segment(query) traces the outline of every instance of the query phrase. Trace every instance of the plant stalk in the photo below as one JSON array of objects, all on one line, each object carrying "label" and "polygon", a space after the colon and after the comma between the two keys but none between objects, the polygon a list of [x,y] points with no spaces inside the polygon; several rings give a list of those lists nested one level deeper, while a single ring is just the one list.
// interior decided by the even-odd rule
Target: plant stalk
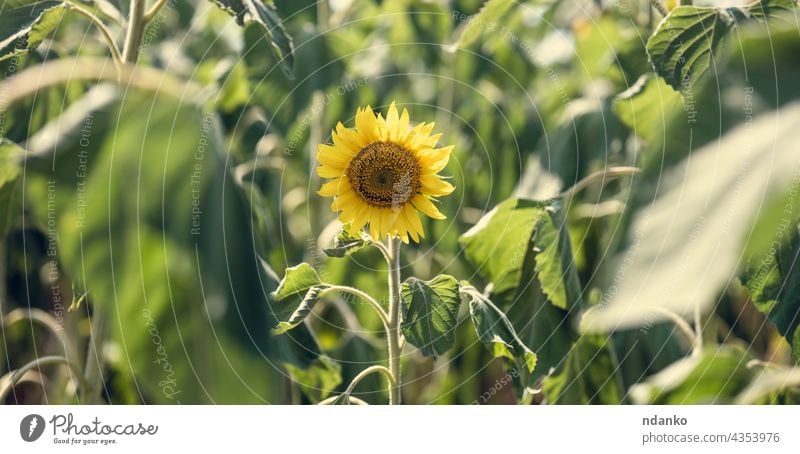
[{"label": "plant stalk", "polygon": [[146,24],[145,19],[145,0],[131,0],[128,27],[125,40],[123,54],[122,58],[124,63],[135,64],[138,59],[142,39],[144,32],[144,28]]},{"label": "plant stalk", "polygon": [[388,245],[389,246],[388,275],[389,297],[389,323],[388,338],[389,368],[391,374],[395,379],[395,383],[390,385],[389,402],[390,405],[396,405],[401,404],[401,364],[400,360],[401,350],[400,343],[401,339],[400,324],[400,238],[390,237]]},{"label": "plant stalk", "polygon": [[113,61],[118,71],[122,63],[122,58],[118,48],[109,30],[105,25],[102,20],[90,11],[71,0],[67,2],[72,9],[86,17],[98,28],[111,52]]}]

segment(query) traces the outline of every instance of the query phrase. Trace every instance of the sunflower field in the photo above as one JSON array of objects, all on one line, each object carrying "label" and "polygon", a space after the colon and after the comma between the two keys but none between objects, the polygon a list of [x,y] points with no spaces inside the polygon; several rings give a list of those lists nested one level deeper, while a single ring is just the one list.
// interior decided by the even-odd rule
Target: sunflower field
[{"label": "sunflower field", "polygon": [[0,0],[0,353],[0,403],[12,404],[800,404],[800,10],[795,0]]}]

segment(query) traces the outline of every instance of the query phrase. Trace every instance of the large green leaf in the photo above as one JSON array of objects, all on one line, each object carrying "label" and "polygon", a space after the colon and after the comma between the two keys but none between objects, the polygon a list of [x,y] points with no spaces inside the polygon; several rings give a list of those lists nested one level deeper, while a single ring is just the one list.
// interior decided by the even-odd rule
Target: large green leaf
[{"label": "large green leaf", "polygon": [[219,139],[219,124],[214,114],[206,114],[194,104],[182,104],[164,93],[155,96],[129,90],[124,98],[85,118],[81,140],[65,140],[49,155],[27,162],[26,195],[31,200],[54,200],[52,204],[30,204],[33,218],[43,225],[54,218],[58,241],[59,261],[78,288],[88,290],[90,302],[109,319],[110,342],[122,352],[111,360],[121,379],[145,401],[159,403],[213,403],[280,402],[283,394],[274,386],[283,379],[269,359],[285,341],[270,337],[265,294],[275,286],[261,274],[251,247],[252,234],[247,223],[238,222],[247,215],[225,166],[224,150]]},{"label": "large green leaf", "polygon": [[59,1],[16,0],[4,2],[0,9],[2,13],[0,17],[0,61],[25,53],[39,46],[50,33],[58,27],[69,6],[66,2]]},{"label": "large green leaf", "polygon": [[566,232],[566,224],[556,225],[556,206],[550,206],[544,216],[540,217],[536,225],[534,235],[532,240],[534,249],[535,271],[542,290],[552,304],[561,309],[568,310],[580,297],[580,284],[575,271],[569,236]]},{"label": "large green leaf", "polygon": [[[523,282],[528,283],[526,273],[534,272],[550,302],[557,307],[568,310],[580,299],[580,290],[575,271],[568,237],[563,224],[557,215],[558,209],[552,202],[541,202],[512,198],[500,203],[459,239],[466,256],[493,285],[492,294],[500,294],[518,289]],[[535,258],[535,270],[525,269],[526,258],[533,253]]]},{"label": "large green leaf", "polygon": [[505,358],[513,361],[519,371],[523,376],[523,382],[525,386],[530,385],[537,362],[537,356],[519,338],[513,326],[504,313],[487,298],[475,292],[469,292],[464,294],[469,300],[469,307],[471,318],[480,341],[491,351],[493,356],[497,358]]},{"label": "large green leaf", "polygon": [[298,326],[310,313],[319,298],[321,280],[317,272],[310,264],[304,262],[298,265],[286,269],[284,278],[280,282],[278,287],[272,294],[273,302],[268,307],[273,313],[278,324],[272,331],[273,334],[279,335]]},{"label": "large green leaf", "polygon": [[5,138],[0,138],[0,241],[4,241],[5,235],[19,214],[17,200],[17,191],[19,184],[19,179],[21,168],[20,163],[25,155],[25,150],[14,143]]},{"label": "large green leaf", "polygon": [[232,16],[238,25],[242,26],[246,30],[257,29],[264,39],[269,42],[271,51],[284,73],[289,78],[293,77],[294,59],[294,51],[292,39],[286,31],[280,18],[277,13],[273,0],[209,0]]},{"label": "large green leaf", "polygon": [[[613,106],[614,113],[633,133],[653,148],[661,148],[665,146],[665,141],[675,141],[676,132],[681,133],[687,127],[685,115],[679,116],[684,110],[683,96],[669,86],[661,79],[646,73],[635,84],[615,98]],[[661,157],[648,154],[643,158],[648,160]]]},{"label": "large green leaf", "polygon": [[630,391],[631,397],[636,404],[708,404],[733,403],[737,395],[746,389],[755,373],[747,364],[750,358],[747,352],[740,347],[728,346],[714,346],[705,348],[699,355],[694,355],[678,361],[642,383],[633,386]]},{"label": "large green leaf", "polygon": [[776,240],[765,252],[754,254],[748,259],[743,281],[749,291],[751,299],[756,306],[778,329],[791,345],[795,358],[800,359],[800,235],[797,224],[784,223],[780,241]]},{"label": "large green leaf", "polygon": [[321,289],[317,287],[313,287],[308,290],[298,306],[296,308],[286,320],[279,320],[277,327],[272,330],[272,333],[276,335],[282,334],[298,326],[302,323],[311,312],[318,301]]},{"label": "large green leaf", "polygon": [[[660,180],[661,192],[655,200],[637,213],[632,223],[633,240],[617,258],[619,266],[626,271],[602,304],[585,313],[584,328],[602,330],[645,325],[664,319],[662,308],[689,316],[698,304],[702,312],[711,307],[723,285],[735,278],[747,233],[765,202],[783,195],[788,189],[797,168],[796,144],[800,139],[800,130],[795,126],[800,119],[800,103],[795,102],[782,107],[779,112],[760,115],[752,122],[734,129],[719,140],[697,151],[679,167],[670,171]],[[685,194],[703,194],[702,200]],[[781,219],[771,219],[775,226]]]},{"label": "large green leaf", "polygon": [[275,300],[279,301],[283,301],[291,297],[305,292],[312,287],[322,284],[320,278],[316,270],[309,264],[304,262],[300,264],[286,269],[284,277],[277,288],[272,295]]},{"label": "large green leaf", "polygon": [[712,67],[718,46],[727,33],[740,22],[750,20],[763,20],[785,11],[791,14],[796,5],[796,0],[761,0],[746,6],[722,8],[689,6],[685,5],[676,7],[665,17],[647,43],[647,50],[655,70],[670,85],[677,90],[688,91],[699,77]]},{"label": "large green leaf", "polygon": [[341,376],[341,365],[328,357],[323,355],[318,357],[308,368],[300,368],[290,364],[287,367],[294,381],[299,385],[301,390],[308,398],[312,403],[316,403],[324,399],[330,395],[342,381]]},{"label": "large green leaf", "polygon": [[439,275],[429,281],[425,281],[412,277],[404,282],[401,289],[403,313],[402,331],[408,342],[419,348],[424,356],[437,356],[445,353],[452,348],[455,342],[455,329],[457,325],[457,313],[460,302],[458,281],[454,277],[447,275]]}]

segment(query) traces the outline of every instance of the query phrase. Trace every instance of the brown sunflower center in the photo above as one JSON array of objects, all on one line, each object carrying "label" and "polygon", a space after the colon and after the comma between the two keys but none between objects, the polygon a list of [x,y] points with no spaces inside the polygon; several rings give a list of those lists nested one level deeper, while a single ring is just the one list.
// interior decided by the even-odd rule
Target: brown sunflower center
[{"label": "brown sunflower center", "polygon": [[420,190],[420,167],[414,155],[403,147],[397,144],[389,142],[374,142],[362,148],[349,164],[346,173],[355,191],[366,201],[373,206],[382,207],[398,207],[409,201]]}]

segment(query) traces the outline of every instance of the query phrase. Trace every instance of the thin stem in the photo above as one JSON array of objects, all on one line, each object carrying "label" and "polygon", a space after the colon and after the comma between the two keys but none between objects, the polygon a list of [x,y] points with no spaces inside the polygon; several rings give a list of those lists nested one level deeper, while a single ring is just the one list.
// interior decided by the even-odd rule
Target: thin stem
[{"label": "thin stem", "polygon": [[623,166],[615,166],[594,173],[584,178],[571,187],[559,194],[559,197],[570,198],[580,191],[586,188],[596,181],[598,180],[605,181],[615,178],[639,174],[641,170],[635,167]]},{"label": "thin stem", "polygon": [[377,365],[373,365],[363,370],[355,376],[344,392],[343,394],[349,396],[361,381],[372,373],[382,373],[386,377],[389,382],[389,384],[392,388],[396,383],[395,378],[390,370],[383,366]]},{"label": "thin stem", "polygon": [[364,236],[367,240],[370,245],[378,249],[382,254],[387,262],[387,263],[391,260],[391,256],[388,248],[382,242],[373,240],[370,236],[365,234]]},{"label": "thin stem", "polygon": [[358,289],[352,287],[340,285],[327,285],[327,287],[322,291],[320,296],[322,296],[329,292],[334,292],[349,293],[362,299],[368,303],[377,313],[387,330],[390,324],[390,319],[389,317],[377,301],[372,297],[366,293]]},{"label": "thin stem", "polygon": [[400,322],[400,238],[390,237],[388,247],[390,259],[388,262],[389,267],[388,274],[389,300],[389,328],[388,338],[389,370],[396,380],[390,389],[389,402],[390,405],[396,405],[401,404],[401,363],[400,358],[401,352],[400,345],[401,339]]},{"label": "thin stem", "polygon": [[0,402],[4,402],[8,393],[10,392],[28,371],[39,368],[43,366],[55,364],[66,364],[71,370],[71,377],[77,381],[80,388],[88,388],[89,386],[82,374],[80,368],[74,363],[62,356],[44,356],[28,363],[20,368],[8,373],[3,379],[8,379],[8,383],[0,389]]},{"label": "thin stem", "polygon": [[655,311],[664,315],[675,324],[675,325],[687,339],[692,346],[694,352],[698,352],[698,342],[694,331],[686,320],[678,314],[668,309],[659,307],[655,309]]},{"label": "thin stem", "polygon": [[119,50],[110,32],[101,19],[100,19],[90,11],[72,1],[69,1],[69,6],[77,12],[85,16],[86,17],[97,26],[104,38],[112,54],[113,61],[118,70],[121,68],[122,62],[123,60]]},{"label": "thin stem", "polygon": [[131,0],[128,27],[126,35],[122,59],[124,63],[135,64],[138,59],[141,43],[143,36],[145,22],[144,21],[144,4],[145,0]]},{"label": "thin stem", "polygon": [[167,0],[157,0],[147,11],[144,15],[144,22],[147,23],[151,22],[156,16],[160,10],[167,2]]}]

